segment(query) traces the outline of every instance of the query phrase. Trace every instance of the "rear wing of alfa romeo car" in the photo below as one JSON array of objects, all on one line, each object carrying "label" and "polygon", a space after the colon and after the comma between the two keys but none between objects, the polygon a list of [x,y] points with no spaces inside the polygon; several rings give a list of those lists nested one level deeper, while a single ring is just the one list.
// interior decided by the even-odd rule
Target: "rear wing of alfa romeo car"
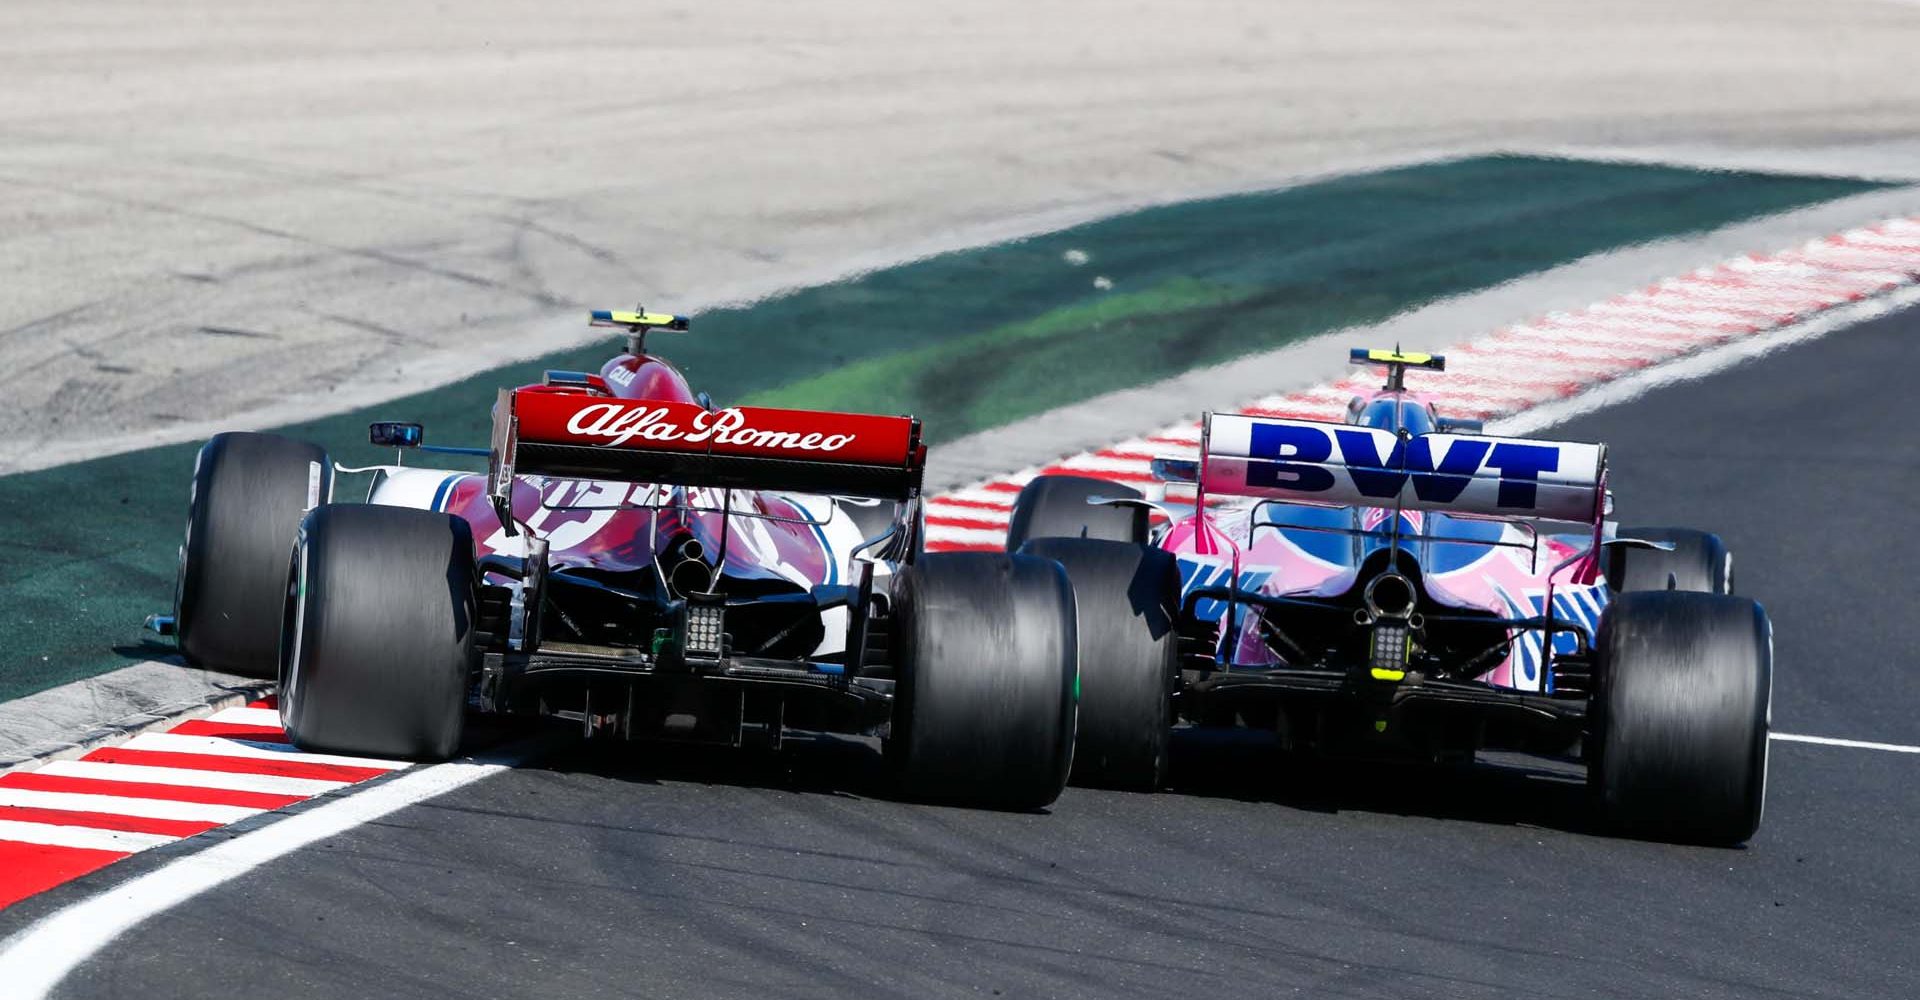
[{"label": "rear wing of alfa romeo car", "polygon": [[497,499],[509,498],[515,474],[660,483],[692,487],[731,488],[907,500],[919,493],[927,453],[916,418],[752,407],[709,409],[692,403],[614,399],[598,394],[532,389],[502,389],[495,408],[489,477],[489,492]]},{"label": "rear wing of alfa romeo car", "polygon": [[1434,432],[1404,437],[1378,428],[1313,421],[1212,413],[1204,423],[1200,486],[1206,492],[1318,505],[1388,507],[1497,518],[1573,522],[1595,525],[1604,517],[1606,456],[1602,445]]}]

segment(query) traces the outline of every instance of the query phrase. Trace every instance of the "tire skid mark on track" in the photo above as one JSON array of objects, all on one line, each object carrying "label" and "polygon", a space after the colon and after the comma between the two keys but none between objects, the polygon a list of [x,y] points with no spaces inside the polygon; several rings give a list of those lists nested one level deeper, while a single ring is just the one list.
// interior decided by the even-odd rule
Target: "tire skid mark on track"
[{"label": "tire skid mark on track", "polygon": [[[1567,398],[1646,369],[1813,318],[1824,312],[1920,282],[1920,217],[1885,220],[1768,254],[1748,254],[1574,310],[1536,317],[1444,349],[1451,367],[1416,387],[1434,398],[1445,413],[1489,421]],[[1183,457],[1198,445],[1198,421],[1176,424],[1102,448],[928,498],[926,544],[932,552],[1001,549],[1014,497],[1025,483],[1041,473],[1070,473],[1133,485],[1151,483],[1150,465],[1153,455]],[[1348,398],[1376,387],[1369,379],[1354,377],[1256,400],[1233,409],[1250,415],[1329,420],[1341,420]]]},{"label": "tire skid mark on track", "polygon": [[100,748],[76,760],[51,761],[38,769],[0,773],[0,908],[143,851],[168,844],[268,811],[409,767],[405,762],[299,752],[289,744],[270,699],[180,723],[164,733],[143,734],[119,746]]}]

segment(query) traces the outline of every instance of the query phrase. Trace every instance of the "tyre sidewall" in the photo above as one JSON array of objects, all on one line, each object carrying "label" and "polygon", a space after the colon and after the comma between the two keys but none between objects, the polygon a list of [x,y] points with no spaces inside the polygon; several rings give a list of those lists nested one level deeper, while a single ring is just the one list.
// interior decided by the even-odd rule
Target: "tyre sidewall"
[{"label": "tyre sidewall", "polygon": [[1591,727],[1595,743],[1589,781],[1604,819],[1626,832],[1667,840],[1729,844],[1744,841],[1757,829],[1763,813],[1768,764],[1772,670],[1771,625],[1757,603],[1733,596],[1674,591],[1624,593],[1607,607],[1596,641],[1598,660]]},{"label": "tyre sidewall", "polygon": [[1732,594],[1732,560],[1727,546],[1717,535],[1695,529],[1664,527],[1622,528],[1615,536],[1671,544],[1671,551],[1623,546],[1613,548],[1609,554],[1606,577],[1610,588],[1616,593],[1672,590],[1720,594]]},{"label": "tyre sidewall", "polygon": [[324,450],[310,444],[270,434],[230,433],[215,436],[197,453],[186,534],[179,551],[174,611],[181,653],[194,665],[251,676],[272,677],[276,669],[281,595],[292,540],[311,499],[324,502],[332,489],[332,467]]},{"label": "tyre sidewall", "polygon": [[461,518],[430,511],[360,505],[322,505],[304,518],[289,567],[281,656],[281,714],[288,733],[298,745],[337,752],[442,760],[459,747],[466,693],[474,657],[476,576],[470,527]]},{"label": "tyre sidewall", "polygon": [[1006,548],[1010,553],[1020,550],[1027,542],[1041,538],[1063,537],[1098,539],[1144,544],[1148,539],[1148,510],[1139,504],[1088,504],[1090,498],[1142,500],[1141,492],[1126,485],[1090,477],[1050,475],[1037,477],[1027,483],[1016,498],[1010,517]]},{"label": "tyre sidewall", "polygon": [[887,746],[906,795],[1010,809],[1038,809],[1052,802],[1064,786],[1071,766],[1077,710],[1078,663],[1071,589],[1057,563],[1001,553],[929,553],[904,570],[895,587],[894,618],[899,651],[894,722]]},{"label": "tyre sidewall", "polygon": [[1160,549],[1119,541],[1057,538],[1031,541],[1020,553],[1057,562],[1065,569],[1073,589],[1077,620],[1081,697],[1073,783],[1149,792],[1163,784],[1168,770],[1173,688],[1178,674],[1179,577],[1177,559]]}]

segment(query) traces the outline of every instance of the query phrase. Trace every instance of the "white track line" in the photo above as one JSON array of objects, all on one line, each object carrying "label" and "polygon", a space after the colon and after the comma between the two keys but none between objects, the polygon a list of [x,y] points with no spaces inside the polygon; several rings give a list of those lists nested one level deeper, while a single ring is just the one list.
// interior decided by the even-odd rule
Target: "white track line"
[{"label": "white track line", "polygon": [[1920,754],[1920,746],[1856,740],[1808,735],[1775,732],[1771,734],[1771,739],[1781,741],[1912,754]]},{"label": "white track line", "polygon": [[0,841],[128,853],[134,853],[175,841],[181,838],[165,835],[108,830],[88,827],[5,820],[0,820]]},{"label": "white track line", "polygon": [[309,797],[348,786],[352,782],[296,778],[276,776],[75,760],[58,760],[40,769],[40,773],[68,777],[158,784]]},{"label": "white track line", "polygon": [[0,787],[0,806],[72,811],[171,820],[231,823],[265,811],[250,807],[84,793],[44,791],[31,789]]},{"label": "white track line", "polygon": [[529,744],[470,762],[441,764],[387,780],[175,860],[158,869],[48,915],[0,943],[0,983],[7,983],[7,996],[19,1000],[41,1000],[73,970],[125,932],[153,916],[295,850],[501,772],[535,755],[540,745]]}]

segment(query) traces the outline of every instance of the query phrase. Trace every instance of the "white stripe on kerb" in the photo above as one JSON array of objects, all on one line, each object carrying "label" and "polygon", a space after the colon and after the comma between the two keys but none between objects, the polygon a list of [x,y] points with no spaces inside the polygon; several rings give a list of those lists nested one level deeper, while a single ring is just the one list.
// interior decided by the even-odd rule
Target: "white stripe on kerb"
[{"label": "white stripe on kerb", "polygon": [[974,507],[940,506],[929,504],[927,511],[928,517],[949,517],[1002,524],[1009,524],[1011,511],[1002,509],[986,509]]},{"label": "white stripe on kerb", "polygon": [[250,807],[84,793],[44,791],[32,789],[0,787],[0,806],[86,812],[169,820],[231,823],[264,811]]},{"label": "white stripe on kerb", "polygon": [[410,766],[409,762],[403,761],[303,752],[289,744],[253,742],[225,737],[150,733],[137,736],[123,745],[126,749],[261,759],[285,760],[309,763],[398,770]]},{"label": "white stripe on kerb", "polygon": [[208,717],[207,722],[224,724],[269,726],[279,729],[282,724],[278,711],[273,709],[246,707],[234,707],[221,710]]},{"label": "white stripe on kerb", "polygon": [[139,833],[43,823],[0,820],[0,841],[4,841],[49,846],[133,853],[172,842],[180,838],[159,834]]},{"label": "white stripe on kerb", "polygon": [[54,761],[40,769],[39,773],[68,777],[158,784],[309,797],[347,786],[349,782],[152,766],[72,760]]}]

